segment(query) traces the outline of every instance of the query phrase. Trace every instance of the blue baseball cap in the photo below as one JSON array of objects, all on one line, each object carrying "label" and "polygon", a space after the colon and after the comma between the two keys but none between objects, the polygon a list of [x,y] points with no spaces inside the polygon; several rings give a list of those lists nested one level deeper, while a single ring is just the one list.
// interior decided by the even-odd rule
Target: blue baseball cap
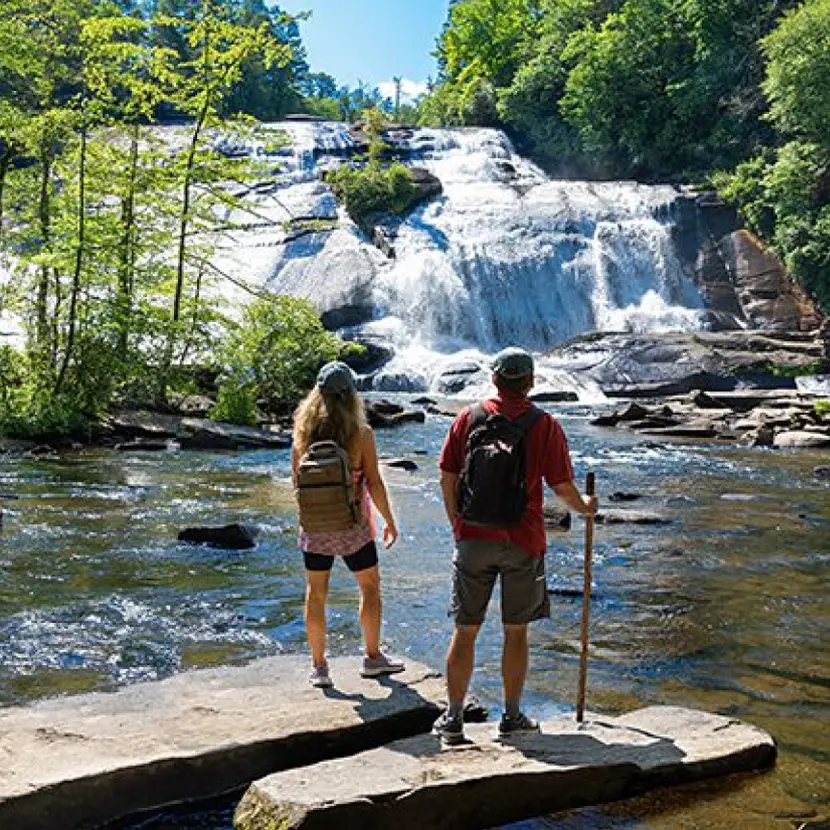
[{"label": "blue baseball cap", "polygon": [[350,391],[357,390],[353,373],[349,366],[339,360],[325,364],[320,370],[317,377],[317,386],[322,392],[332,394],[342,394]]},{"label": "blue baseball cap", "polygon": [[533,357],[526,351],[517,347],[508,347],[496,354],[491,364],[492,371],[500,377],[510,380],[522,378],[534,374],[534,364]]}]

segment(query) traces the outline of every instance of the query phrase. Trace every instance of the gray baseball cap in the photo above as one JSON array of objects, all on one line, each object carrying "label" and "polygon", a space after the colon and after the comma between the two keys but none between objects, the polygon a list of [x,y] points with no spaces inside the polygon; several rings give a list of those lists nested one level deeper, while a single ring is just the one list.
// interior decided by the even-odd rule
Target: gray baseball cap
[{"label": "gray baseball cap", "polygon": [[357,389],[356,387],[354,376],[349,366],[339,360],[325,364],[320,370],[317,377],[317,386],[323,392],[331,394],[340,394]]},{"label": "gray baseball cap", "polygon": [[519,379],[534,373],[534,364],[533,357],[526,351],[517,347],[507,347],[495,355],[491,365],[492,371],[497,375],[508,380]]}]

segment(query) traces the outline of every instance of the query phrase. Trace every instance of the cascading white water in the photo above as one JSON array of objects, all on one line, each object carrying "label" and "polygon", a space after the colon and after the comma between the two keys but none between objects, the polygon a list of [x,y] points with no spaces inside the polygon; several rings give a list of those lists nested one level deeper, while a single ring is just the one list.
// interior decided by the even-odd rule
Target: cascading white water
[{"label": "cascading white water", "polygon": [[396,259],[388,259],[363,236],[337,207],[327,186],[318,178],[320,169],[348,150],[353,141],[346,125],[292,122],[273,126],[289,133],[294,147],[274,192],[255,195],[257,213],[270,213],[277,222],[295,216],[338,219],[338,228],[286,241],[286,231],[275,229],[235,235],[223,254],[227,265],[260,287],[307,297],[323,309],[349,304],[374,304],[376,320],[360,327],[358,333],[383,340],[395,349],[395,357],[374,379],[379,388],[431,388],[447,364],[478,362],[506,344],[519,344],[539,354],[585,331],[650,331],[700,328],[702,301],[690,275],[684,271],[673,247],[669,206],[679,197],[676,188],[624,182],[551,181],[539,168],[516,154],[505,134],[491,129],[415,130],[407,141],[414,162],[442,180],[444,194],[419,208],[402,222],[395,240]]}]

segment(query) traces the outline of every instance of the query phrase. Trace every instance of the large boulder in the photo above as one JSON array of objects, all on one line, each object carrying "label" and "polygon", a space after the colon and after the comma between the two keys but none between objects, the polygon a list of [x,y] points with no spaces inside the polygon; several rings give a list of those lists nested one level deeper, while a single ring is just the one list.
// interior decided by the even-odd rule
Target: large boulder
[{"label": "large boulder", "polygon": [[739,388],[795,388],[795,380],[788,376],[813,366],[822,353],[821,345],[813,334],[748,331],[729,332],[678,332],[641,334],[595,333],[577,338],[550,354],[552,360],[573,372],[584,375],[596,382],[606,395],[620,397],[649,397],[679,395],[698,390],[709,392],[727,392]]},{"label": "large boulder", "polygon": [[235,830],[316,830],[321,827],[354,830],[393,828],[397,830],[483,830],[552,812],[627,798],[658,787],[679,785],[772,766],[776,756],[775,742],[768,733],[731,717],[667,706],[645,708],[620,717],[590,718],[578,725],[570,714],[543,723],[541,732],[498,743],[493,737],[493,724],[467,726],[468,743],[445,749],[432,734],[414,737],[354,756],[274,774],[251,785],[237,808],[234,819]]},{"label": "large boulder", "polygon": [[313,689],[307,681],[309,658],[304,655],[285,655],[254,661],[242,666],[185,671],[161,681],[137,683],[112,692],[58,697],[25,706],[0,709],[0,826],[5,830],[81,830],[118,824],[129,815],[226,795],[271,772],[352,754],[427,730],[439,713],[446,686],[435,672],[408,659],[406,671],[390,680],[370,681],[360,678],[358,658],[335,658],[329,661],[336,690]]},{"label": "large boulder", "polygon": [[798,430],[779,432],[775,437],[774,442],[774,446],[778,448],[797,448],[816,449],[830,447],[830,432],[826,433]]},{"label": "large boulder", "polygon": [[348,354],[340,358],[355,372],[359,374],[367,374],[378,370],[392,359],[395,353],[391,346],[366,337],[358,337],[351,341],[362,347],[362,354]]},{"label": "large boulder", "polygon": [[373,305],[367,304],[346,304],[324,311],[320,316],[322,324],[327,330],[332,331],[364,324],[374,319],[375,309]]},{"label": "large boulder", "polygon": [[753,328],[773,329],[787,331],[809,331],[817,329],[821,324],[822,316],[816,305],[792,278],[777,255],[750,231],[744,229],[735,231],[719,241],[718,248],[724,259],[745,317]]}]

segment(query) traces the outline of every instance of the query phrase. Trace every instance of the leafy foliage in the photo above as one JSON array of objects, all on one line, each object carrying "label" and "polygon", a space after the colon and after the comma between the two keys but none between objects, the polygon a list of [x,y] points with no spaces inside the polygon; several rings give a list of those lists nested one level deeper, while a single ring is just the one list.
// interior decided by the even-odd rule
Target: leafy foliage
[{"label": "leafy foliage", "polygon": [[770,242],[805,288],[830,311],[830,36],[830,0],[509,0],[461,0],[452,4],[436,50],[440,69],[439,84],[419,107],[424,124],[505,126],[519,145],[557,175],[588,177],[632,177],[642,180],[713,181],[740,207],[750,225]]},{"label": "leafy foliage", "polygon": [[417,191],[413,183],[411,172],[403,164],[395,163],[385,167],[379,164],[369,164],[363,167],[342,166],[328,176],[327,180],[338,197],[345,205],[350,217],[360,225],[370,214],[379,213],[404,214],[410,209]]},{"label": "leafy foliage", "polygon": [[797,279],[830,313],[830,132],[827,128],[830,106],[830,0],[813,0],[786,15],[777,29],[764,39],[762,46],[768,61],[763,87],[771,102],[768,117],[783,135],[791,139],[779,147],[771,149],[738,166],[733,173],[722,173],[714,179],[725,195],[739,206],[749,225],[770,241]]},{"label": "leafy foliage", "polygon": [[[0,49],[0,254],[13,275],[0,300],[27,324],[26,350],[0,354],[0,431],[18,434],[73,431],[117,401],[156,402],[187,365],[208,355],[222,322],[210,296],[214,281],[223,277],[212,267],[208,238],[219,216],[242,206],[223,183],[247,177],[250,161],[224,157],[212,146],[216,129],[230,129],[223,116],[233,108],[248,106],[276,116],[283,104],[259,101],[255,80],[266,85],[270,96],[279,77],[299,95],[297,79],[303,72],[296,27],[290,18],[253,0],[233,4],[219,0],[159,0],[149,18],[137,6],[126,11],[106,0],[8,0]],[[188,117],[188,123],[176,128],[175,149],[149,123],[161,113]],[[243,134],[250,128],[239,122],[234,129]]]},{"label": "leafy foliage", "polygon": [[364,129],[370,138],[367,163],[361,166],[343,165],[328,174],[327,180],[335,194],[344,204],[351,218],[358,224],[363,224],[365,219],[375,213],[406,214],[415,203],[418,192],[409,169],[399,162],[386,165],[381,160],[387,148],[381,136],[386,125],[384,114],[375,108],[364,113]]},{"label": "leafy foliage", "polygon": [[225,379],[220,387],[219,414],[249,422],[253,413],[251,402],[258,402],[267,412],[280,412],[291,407],[310,388],[321,365],[338,357],[342,344],[339,339],[325,330],[312,306],[300,299],[284,296],[257,300],[246,308],[240,323],[232,327],[221,353]]},{"label": "leafy foliage", "polygon": [[760,119],[764,105],[759,86],[763,70],[758,39],[768,31],[782,4],[769,0],[516,0],[504,4],[483,0],[464,0],[452,6],[436,52],[441,71],[439,88],[421,104],[424,123],[503,125],[515,131],[519,144],[557,173],[650,178],[680,178],[741,161],[769,132]]}]

